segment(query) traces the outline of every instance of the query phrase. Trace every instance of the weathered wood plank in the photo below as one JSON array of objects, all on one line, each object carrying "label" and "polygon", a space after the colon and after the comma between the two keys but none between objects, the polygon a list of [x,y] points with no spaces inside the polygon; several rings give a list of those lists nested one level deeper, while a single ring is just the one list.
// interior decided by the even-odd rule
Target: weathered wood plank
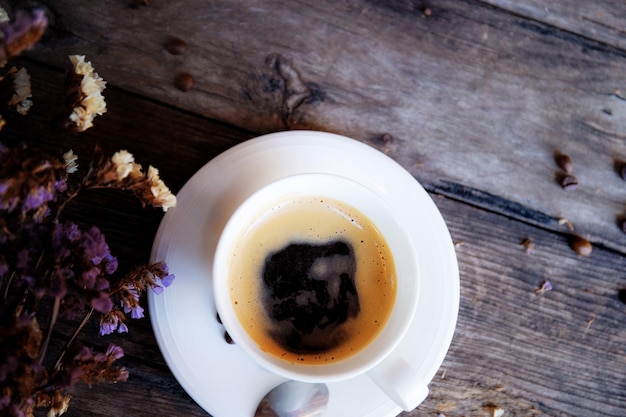
[{"label": "weathered wood plank", "polygon": [[569,32],[575,33],[594,40],[626,50],[626,27],[625,23],[626,9],[626,3],[619,1],[611,0],[581,1],[575,2],[564,0],[541,1],[533,0],[516,1],[512,0],[480,0],[487,3],[509,11]]},{"label": "weathered wood plank", "polygon": [[[458,243],[457,252],[461,268],[462,296],[459,324],[452,347],[442,368],[443,378],[433,380],[430,404],[434,411],[444,411],[446,416],[487,415],[489,406],[496,405],[507,411],[505,415],[524,416],[570,416],[593,415],[618,416],[623,414],[626,398],[626,378],[623,374],[626,364],[626,329],[623,324],[626,307],[618,300],[617,290],[626,286],[623,274],[624,258],[610,251],[598,250],[588,259],[577,257],[569,249],[566,238],[480,211],[463,207],[445,200],[435,199],[450,226],[453,237]],[[547,279],[554,285],[554,290],[540,294],[534,292]],[[520,242],[529,237],[535,246],[528,255]]]},{"label": "weathered wood plank", "polygon": [[[583,415],[621,416],[626,408],[626,328],[624,322],[626,306],[617,299],[617,289],[626,288],[626,280],[621,272],[626,261],[621,254],[599,248],[588,258],[577,257],[569,248],[566,237],[550,231],[432,193],[450,229],[457,248],[461,277],[461,305],[458,327],[450,350],[439,375],[431,384],[431,395],[423,405],[404,416],[431,416],[443,411],[448,417],[471,416],[490,416],[490,407],[499,406],[510,415],[524,416],[543,415],[571,417]],[[37,125],[11,119],[1,136],[22,139],[30,132],[30,142],[52,151],[65,150],[68,143],[81,155],[89,151],[96,142],[111,152],[125,146],[142,162],[163,168],[163,178],[175,191],[206,161],[252,134],[174,109],[112,88],[108,91],[109,113],[95,122],[97,126],[83,135],[66,137],[48,129],[36,129]],[[126,353],[123,362],[132,376],[126,384],[78,388],[67,416],[98,417],[116,415],[167,416],[176,415],[206,415],[182,390],[166,366],[157,348],[149,320],[131,321],[129,335],[98,337],[95,323],[87,329],[83,341],[104,347],[111,341],[122,345]],[[142,211],[119,196],[105,198],[102,194],[100,209],[83,201],[76,213],[86,220],[95,218],[92,210],[99,210],[99,219],[110,233],[115,245],[134,261],[146,261],[151,239],[160,219],[160,213]],[[36,87],[41,91],[53,92],[60,75],[35,65],[29,65]],[[552,282],[555,290],[542,294],[533,292],[546,279]],[[32,117],[44,123],[46,106],[34,107]],[[520,242],[529,236],[535,249],[528,256]],[[164,137],[175,137],[176,141],[164,142]]]},{"label": "weathered wood plank", "polygon": [[[215,2],[153,2],[149,7],[129,7],[129,1],[50,1],[46,3],[55,17],[51,38],[30,55],[61,66],[69,53],[86,54],[106,80],[115,86],[255,132],[305,128],[334,131],[368,142],[394,157],[431,190],[443,190],[447,184],[455,184],[511,202],[510,207],[524,206],[550,220],[542,225],[553,230],[564,230],[556,219],[566,218],[595,243],[626,251],[626,236],[616,224],[625,211],[626,185],[615,171],[616,160],[626,160],[626,52],[566,31],[474,1],[440,1],[432,5],[432,14],[426,17],[416,2],[375,0],[298,2],[280,0]],[[572,155],[580,185],[574,192],[564,192],[556,181],[560,172],[553,159],[555,150]],[[163,47],[173,35],[189,43],[188,53],[174,57]],[[181,71],[192,73],[196,83],[193,90],[183,94],[173,83]],[[494,205],[483,199],[486,208],[506,211],[507,204]],[[470,194],[449,194],[463,200]]]}]

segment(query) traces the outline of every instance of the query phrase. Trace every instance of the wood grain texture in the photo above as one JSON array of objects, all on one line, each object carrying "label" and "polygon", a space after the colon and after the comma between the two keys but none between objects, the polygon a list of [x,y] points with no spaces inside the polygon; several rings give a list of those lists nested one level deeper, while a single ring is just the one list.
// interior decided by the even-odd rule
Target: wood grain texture
[{"label": "wood grain texture", "polygon": [[626,27],[623,22],[626,15],[626,3],[617,1],[604,0],[589,2],[576,2],[556,0],[548,1],[527,0],[523,1],[505,0],[484,0],[484,2],[525,17],[541,22],[568,32],[575,33],[594,40],[622,49],[626,49]]},{"label": "wood grain texture", "polygon": [[[568,236],[482,208],[478,203],[469,204],[445,196],[462,194],[453,184],[446,184],[445,193],[433,191],[431,195],[444,216],[456,244],[461,276],[461,302],[458,325],[450,350],[438,374],[430,385],[431,393],[425,403],[402,417],[435,416],[443,412],[447,417],[490,416],[494,407],[501,407],[509,416],[545,416],[576,417],[589,415],[622,416],[626,405],[626,306],[618,300],[617,291],[626,287],[624,255],[597,247],[589,258],[578,257],[568,246]],[[96,143],[111,152],[123,147],[131,150],[140,162],[160,167],[164,180],[176,191],[201,166],[224,150],[254,135],[250,132],[222,124],[114,88],[107,91],[109,111],[96,121],[96,126],[83,135],[67,136],[46,127],[48,106],[35,106],[27,124],[23,118],[12,118],[2,132],[3,140],[25,141],[53,152],[64,151],[70,145],[80,155],[87,155]],[[129,322],[130,334],[98,337],[96,321],[87,327],[82,339],[85,343],[105,348],[110,341],[121,345],[127,354],[121,361],[131,374],[128,383],[77,388],[67,416],[98,417],[117,415],[157,417],[179,415],[201,416],[208,415],[187,396],[168,369],[156,345],[149,318]],[[122,195],[100,194],[94,204],[82,199],[71,214],[85,221],[96,219],[105,229],[114,254],[120,254],[136,263],[146,262],[150,245],[161,217],[158,211],[144,211]],[[27,61],[36,90],[52,95],[62,74]],[[499,196],[465,190],[470,201],[499,200]],[[541,294],[534,293],[545,279],[554,284],[554,290]],[[535,246],[528,255],[521,242],[529,237]],[[536,218],[533,223],[543,223],[536,212],[515,217]],[[70,326],[60,326],[58,336],[70,334]],[[39,104],[49,99],[39,95]]]},{"label": "wood grain texture", "polygon": [[[126,0],[103,2],[93,0],[45,2],[55,18],[48,40],[29,55],[62,66],[70,53],[85,54],[111,85],[255,132],[305,128],[337,132],[367,142],[391,155],[428,187],[438,187],[445,182],[459,184],[526,207],[554,219],[543,226],[559,231],[558,218],[568,218],[580,233],[599,245],[626,251],[626,237],[616,224],[625,213],[626,185],[615,171],[616,161],[626,160],[626,57],[620,43],[592,38],[572,16],[592,9],[591,5],[569,10],[565,2],[550,9],[552,18],[569,23],[562,27],[534,15],[539,2],[524,2],[526,8],[512,14],[504,1],[496,7],[475,0],[430,2],[431,16],[424,16],[422,2],[391,0],[318,1],[314,2],[270,0],[217,2],[192,0],[183,3],[154,1],[149,7],[139,7]],[[573,192],[564,192],[557,182],[560,172],[554,161],[555,150],[571,154],[580,186]],[[173,82],[182,71],[192,73],[196,86],[186,94],[176,89]],[[171,37],[178,37],[190,44],[187,54],[172,56],[164,46]],[[618,0],[602,2],[602,7],[618,11],[624,6]],[[625,22],[619,13],[613,26]]]}]

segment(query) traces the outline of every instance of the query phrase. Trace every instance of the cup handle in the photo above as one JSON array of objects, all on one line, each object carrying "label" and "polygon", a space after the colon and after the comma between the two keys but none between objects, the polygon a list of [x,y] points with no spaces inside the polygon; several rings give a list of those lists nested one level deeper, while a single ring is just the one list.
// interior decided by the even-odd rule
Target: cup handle
[{"label": "cup handle", "polygon": [[367,372],[367,375],[385,394],[405,411],[410,411],[414,409],[425,400],[429,392],[428,387],[421,377],[416,374],[416,370],[399,354],[393,353],[379,364]]}]

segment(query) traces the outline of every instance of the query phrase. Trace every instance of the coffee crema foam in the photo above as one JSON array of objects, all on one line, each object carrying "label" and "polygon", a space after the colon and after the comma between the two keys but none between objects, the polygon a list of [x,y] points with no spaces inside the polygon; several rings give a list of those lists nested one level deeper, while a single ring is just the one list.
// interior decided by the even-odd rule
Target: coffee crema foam
[{"label": "coffee crema foam", "polygon": [[[311,196],[287,200],[267,210],[247,228],[231,251],[229,285],[231,301],[239,321],[260,348],[274,356],[293,363],[322,364],[345,359],[367,346],[381,330],[390,314],[396,295],[396,273],[393,258],[384,237],[368,218],[355,208],[334,199]],[[311,321],[303,320],[307,316]]]}]

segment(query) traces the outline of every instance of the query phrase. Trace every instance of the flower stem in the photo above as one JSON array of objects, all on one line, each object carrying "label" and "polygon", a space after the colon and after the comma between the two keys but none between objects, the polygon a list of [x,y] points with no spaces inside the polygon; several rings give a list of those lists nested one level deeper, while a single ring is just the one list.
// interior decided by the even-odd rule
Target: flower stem
[{"label": "flower stem", "polygon": [[16,273],[17,272],[13,271],[7,281],[6,284],[3,295],[3,299],[5,303],[7,302],[8,298],[9,291]]},{"label": "flower stem", "polygon": [[49,324],[44,341],[43,342],[37,358],[39,362],[42,362],[47,350],[51,337],[54,326],[57,320],[60,307],[61,298],[57,296],[54,300],[54,303],[52,307],[50,319]]},{"label": "flower stem", "polygon": [[79,186],[75,191],[68,195],[67,199],[60,204],[57,209],[56,218],[57,219],[59,219],[63,210],[64,210],[67,205],[68,204],[75,198],[76,198],[83,188],[82,186]]},{"label": "flower stem", "polygon": [[85,316],[79,325],[75,330],[72,336],[66,344],[59,356],[53,368],[53,373],[59,370],[62,361],[68,349],[82,330],[90,318],[95,308],[91,308]]}]

